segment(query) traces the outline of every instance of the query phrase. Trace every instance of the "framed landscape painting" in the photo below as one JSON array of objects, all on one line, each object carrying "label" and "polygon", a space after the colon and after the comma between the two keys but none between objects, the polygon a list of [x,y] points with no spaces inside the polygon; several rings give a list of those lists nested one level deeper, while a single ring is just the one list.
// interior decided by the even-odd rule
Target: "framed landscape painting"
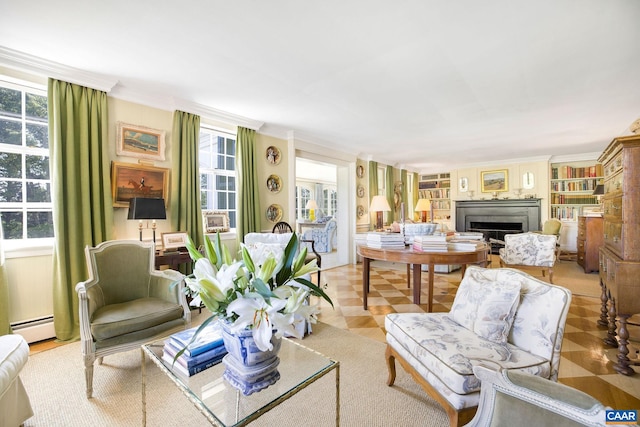
[{"label": "framed landscape painting", "polygon": [[117,154],[131,157],[164,161],[165,159],[165,131],[152,129],[146,127],[118,122]]},{"label": "framed landscape painting", "polygon": [[113,206],[118,207],[128,207],[130,199],[135,197],[158,198],[165,199],[165,205],[168,201],[169,169],[165,168],[160,168],[146,165],[130,163],[112,162],[112,180],[111,184],[112,188]]},{"label": "framed landscape painting", "polygon": [[503,170],[485,171],[481,172],[481,192],[504,192],[508,191],[508,171],[505,169]]}]

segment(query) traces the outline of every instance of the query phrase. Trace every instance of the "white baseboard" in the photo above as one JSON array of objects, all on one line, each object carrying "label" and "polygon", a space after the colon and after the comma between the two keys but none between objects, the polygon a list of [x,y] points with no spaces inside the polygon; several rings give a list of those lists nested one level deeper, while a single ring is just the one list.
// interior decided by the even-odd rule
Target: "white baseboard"
[{"label": "white baseboard", "polygon": [[19,322],[10,324],[14,333],[21,335],[28,343],[32,343],[48,339],[55,338],[55,331],[53,321],[53,316],[48,316],[46,317]]}]

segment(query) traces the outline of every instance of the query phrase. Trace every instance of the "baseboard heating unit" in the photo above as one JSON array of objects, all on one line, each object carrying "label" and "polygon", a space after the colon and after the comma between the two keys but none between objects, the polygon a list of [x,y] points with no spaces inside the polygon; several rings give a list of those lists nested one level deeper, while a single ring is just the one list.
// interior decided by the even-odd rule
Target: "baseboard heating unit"
[{"label": "baseboard heating unit", "polygon": [[31,343],[53,338],[55,337],[55,331],[53,321],[53,315],[11,323],[12,328],[14,333],[22,335],[25,340],[29,343]]}]

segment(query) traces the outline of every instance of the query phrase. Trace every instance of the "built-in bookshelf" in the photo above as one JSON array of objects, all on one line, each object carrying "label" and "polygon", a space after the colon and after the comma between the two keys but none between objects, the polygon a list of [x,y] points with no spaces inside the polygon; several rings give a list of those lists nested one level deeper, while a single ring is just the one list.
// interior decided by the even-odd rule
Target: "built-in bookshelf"
[{"label": "built-in bookshelf", "polygon": [[595,162],[584,161],[582,162],[558,163],[551,163],[550,186],[550,201],[551,217],[567,221],[576,221],[586,208],[598,207],[598,196],[592,195],[597,185],[602,183],[603,177],[602,165]]},{"label": "built-in bookshelf", "polygon": [[419,183],[419,198],[430,199],[434,210],[434,217],[437,219],[450,219],[451,212],[450,191],[450,173],[437,173],[439,174],[421,175]]}]

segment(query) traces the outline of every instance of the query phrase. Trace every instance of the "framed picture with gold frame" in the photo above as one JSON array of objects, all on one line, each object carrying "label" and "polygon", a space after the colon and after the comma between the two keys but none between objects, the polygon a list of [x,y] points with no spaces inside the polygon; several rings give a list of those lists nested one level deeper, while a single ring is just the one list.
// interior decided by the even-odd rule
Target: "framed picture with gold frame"
[{"label": "framed picture with gold frame", "polygon": [[504,169],[503,170],[483,171],[481,173],[481,192],[485,193],[500,192],[508,192],[508,170]]},{"label": "framed picture with gold frame", "polygon": [[140,164],[116,162],[112,162],[111,181],[113,204],[114,207],[128,207],[130,200],[135,197],[152,198],[161,198],[165,200],[165,204],[168,203],[169,173],[169,169]]}]

